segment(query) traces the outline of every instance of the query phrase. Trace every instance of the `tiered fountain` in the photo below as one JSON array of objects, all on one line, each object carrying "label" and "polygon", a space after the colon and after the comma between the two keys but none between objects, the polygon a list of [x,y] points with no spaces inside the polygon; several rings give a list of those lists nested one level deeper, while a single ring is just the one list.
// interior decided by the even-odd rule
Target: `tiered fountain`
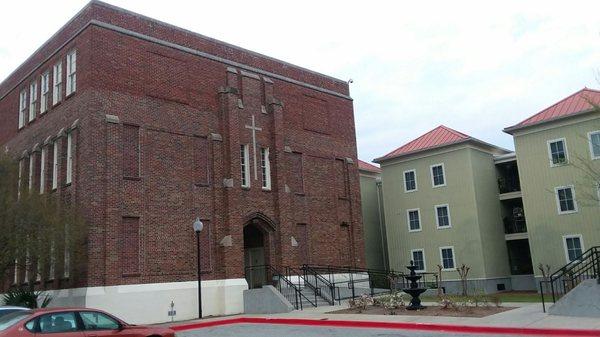
[{"label": "tiered fountain", "polygon": [[419,297],[427,289],[423,288],[419,288],[417,281],[422,278],[422,275],[418,275],[414,272],[417,267],[411,259],[410,266],[406,266],[410,271],[409,275],[404,277],[410,282],[410,287],[402,289],[404,292],[409,294],[412,298],[410,302],[410,305],[405,308],[408,310],[418,310],[425,309],[425,306],[421,305],[421,301]]}]

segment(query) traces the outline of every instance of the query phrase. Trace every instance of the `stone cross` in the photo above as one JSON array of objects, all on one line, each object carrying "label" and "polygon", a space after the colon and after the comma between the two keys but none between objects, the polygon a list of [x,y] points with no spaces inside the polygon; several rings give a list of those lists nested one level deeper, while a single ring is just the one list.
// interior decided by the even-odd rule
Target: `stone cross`
[{"label": "stone cross", "polygon": [[245,128],[252,130],[253,151],[253,155],[254,173],[255,180],[258,180],[257,167],[257,159],[256,155],[257,151],[256,142],[256,131],[262,131],[262,128],[256,126],[255,123],[255,117],[256,116],[252,115],[252,124],[250,125],[245,125]]}]

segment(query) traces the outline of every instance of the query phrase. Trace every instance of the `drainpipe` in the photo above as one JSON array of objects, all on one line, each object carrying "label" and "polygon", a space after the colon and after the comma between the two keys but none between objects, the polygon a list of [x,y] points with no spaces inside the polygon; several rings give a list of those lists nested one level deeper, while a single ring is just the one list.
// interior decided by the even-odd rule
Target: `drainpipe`
[{"label": "drainpipe", "polygon": [[379,226],[380,230],[383,255],[383,260],[385,269],[389,271],[389,266],[387,246],[386,231],[384,223],[384,215],[382,207],[382,182],[381,177],[376,177],[377,200],[378,212]]}]

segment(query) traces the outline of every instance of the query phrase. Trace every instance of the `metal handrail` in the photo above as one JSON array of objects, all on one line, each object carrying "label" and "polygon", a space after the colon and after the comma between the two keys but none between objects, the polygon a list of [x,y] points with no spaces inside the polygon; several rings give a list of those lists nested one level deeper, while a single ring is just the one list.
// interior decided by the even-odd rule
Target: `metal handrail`
[{"label": "metal handrail", "polygon": [[575,259],[556,271],[546,278],[540,281],[540,290],[544,313],[546,310],[546,299],[544,295],[548,291],[550,292],[552,303],[556,303],[559,298],[567,293],[578,285],[581,281],[596,278],[600,284],[600,246],[594,246],[584,252]]},{"label": "metal handrail", "polygon": [[[335,285],[321,275],[316,271],[307,265],[302,265],[301,269],[304,275],[305,280],[309,285],[316,293],[318,292],[319,296],[329,303],[330,305],[334,305],[336,298],[336,289]],[[311,284],[307,275],[314,277],[314,284]],[[324,287],[319,287],[319,282],[323,284]],[[323,293],[323,289],[327,290]],[[338,297],[338,303],[340,300]],[[338,291],[339,294],[339,288]]]}]

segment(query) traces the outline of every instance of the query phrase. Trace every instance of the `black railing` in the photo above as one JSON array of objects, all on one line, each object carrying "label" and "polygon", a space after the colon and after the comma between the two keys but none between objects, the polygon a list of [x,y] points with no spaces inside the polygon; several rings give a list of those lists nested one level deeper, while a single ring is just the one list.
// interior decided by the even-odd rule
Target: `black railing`
[{"label": "black railing", "polygon": [[[328,293],[321,292],[325,300],[331,299],[330,303],[340,302],[343,299],[353,299],[367,293],[372,296],[378,294],[388,293],[394,290],[401,290],[409,287],[409,281],[404,277],[408,275],[390,270],[379,270],[363,268],[331,266],[325,265],[304,265],[301,269],[310,275],[309,280],[315,280],[318,284],[322,285],[321,289],[327,289]],[[437,273],[419,273],[422,277],[418,282],[419,287],[430,288],[437,288],[438,284]]]},{"label": "black railing", "polygon": [[[540,282],[540,290],[542,298],[543,307],[543,311],[546,312],[546,300],[551,301],[554,303],[584,280],[592,279],[596,278],[600,284],[600,246],[594,246],[583,253],[574,260],[570,262],[545,279]],[[545,298],[549,296],[552,298]]]},{"label": "black railing", "polygon": [[[302,288],[295,284],[284,274],[272,266],[268,265],[263,265],[259,266],[251,266],[245,268],[245,274],[250,288],[258,288],[264,285],[272,285],[298,310],[302,310],[304,301],[308,303],[315,308],[318,301],[310,299],[301,292]],[[258,276],[260,279],[257,280]]]},{"label": "black railing", "polygon": [[[318,297],[320,297],[320,288],[317,286],[313,286],[302,272],[298,269],[291,267],[285,267],[286,277],[291,281],[296,278],[296,282],[295,284],[297,288],[302,292],[304,298],[308,300],[312,306],[317,307],[318,305]],[[310,297],[306,295],[304,290],[308,288],[314,293]]]},{"label": "black railing", "polygon": [[524,217],[517,218],[515,217],[505,217],[503,218],[504,228],[505,234],[526,233],[527,231],[527,227],[526,222]]},{"label": "black railing", "polygon": [[339,293],[339,288],[337,287],[311,267],[307,265],[303,265],[301,269],[305,281],[308,286],[317,294],[331,305],[334,305],[337,297],[338,301],[339,305],[339,296],[336,296],[336,293]]}]

